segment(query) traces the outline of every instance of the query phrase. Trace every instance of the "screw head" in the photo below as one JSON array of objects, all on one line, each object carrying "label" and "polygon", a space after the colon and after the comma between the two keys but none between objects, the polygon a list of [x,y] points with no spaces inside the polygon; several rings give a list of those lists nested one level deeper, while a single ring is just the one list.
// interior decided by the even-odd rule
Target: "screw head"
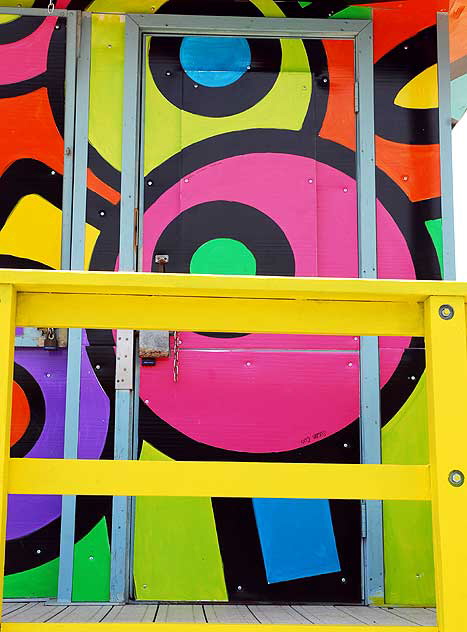
[{"label": "screw head", "polygon": [[462,471],[458,470],[452,470],[449,474],[448,479],[450,484],[455,487],[460,487],[464,484],[465,478],[465,477]]},{"label": "screw head", "polygon": [[439,314],[442,319],[446,320],[450,320],[453,318],[454,314],[454,310],[452,306],[447,304],[444,304],[440,306],[439,310]]}]

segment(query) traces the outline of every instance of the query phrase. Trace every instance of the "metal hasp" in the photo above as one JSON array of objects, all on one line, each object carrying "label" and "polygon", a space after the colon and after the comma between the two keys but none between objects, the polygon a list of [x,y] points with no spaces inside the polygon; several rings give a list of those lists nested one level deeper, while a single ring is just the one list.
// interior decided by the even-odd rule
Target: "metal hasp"
[{"label": "metal hasp", "polygon": [[[139,357],[142,361],[142,366],[154,366],[158,358],[165,357],[169,357],[170,351],[170,346],[169,331],[144,330],[139,333]],[[154,258],[158,273],[164,273],[166,270],[166,266],[169,262],[169,255],[165,254],[156,254]]]}]

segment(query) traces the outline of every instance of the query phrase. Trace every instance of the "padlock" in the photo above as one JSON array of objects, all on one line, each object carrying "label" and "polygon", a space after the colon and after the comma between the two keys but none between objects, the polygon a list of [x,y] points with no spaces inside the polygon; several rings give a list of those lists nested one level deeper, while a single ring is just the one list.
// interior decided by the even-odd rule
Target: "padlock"
[{"label": "padlock", "polygon": [[52,351],[56,351],[58,347],[58,342],[55,329],[51,328],[47,328],[45,331],[44,344],[44,350]]}]

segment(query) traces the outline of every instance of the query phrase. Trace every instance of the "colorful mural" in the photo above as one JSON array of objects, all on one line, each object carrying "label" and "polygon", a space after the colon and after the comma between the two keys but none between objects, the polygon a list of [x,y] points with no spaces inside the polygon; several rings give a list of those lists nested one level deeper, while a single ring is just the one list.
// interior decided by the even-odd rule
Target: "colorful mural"
[{"label": "colorful mural", "polygon": [[[144,150],[144,219],[142,229],[142,270],[155,272],[154,254],[169,254],[168,272],[357,277],[357,245],[353,55],[351,42],[322,41],[152,37],[148,43],[146,59]],[[440,0],[366,3],[360,7],[344,2],[164,0],[64,2],[56,6],[93,11],[86,266],[94,270],[115,270],[118,258],[124,39],[124,20],[105,11],[373,19],[375,28],[375,95],[377,170],[378,271],[382,278],[442,278],[436,66],[436,10],[447,10]],[[170,339],[178,345],[178,380],[174,381],[174,354],[140,370],[139,459],[359,462],[359,339],[179,332]],[[168,499],[137,500],[134,568],[136,598],[173,600],[360,601],[360,505],[354,502],[229,499]],[[3,18],[0,22],[0,206],[3,221],[0,233],[0,264],[4,267],[60,267],[60,212],[63,164],[64,23],[60,18]],[[383,459],[389,463],[426,463],[423,340],[392,338],[380,340]],[[63,450],[66,351],[17,350],[12,450],[16,456],[59,456]],[[55,596],[57,587],[60,500],[13,497],[9,506],[6,596]],[[433,604],[434,598],[429,508],[425,503],[388,503],[384,506],[386,603]],[[113,333],[88,331],[83,340],[80,437],[80,457],[112,457],[115,353]],[[108,597],[110,500],[79,498],[73,598],[99,601]]]}]

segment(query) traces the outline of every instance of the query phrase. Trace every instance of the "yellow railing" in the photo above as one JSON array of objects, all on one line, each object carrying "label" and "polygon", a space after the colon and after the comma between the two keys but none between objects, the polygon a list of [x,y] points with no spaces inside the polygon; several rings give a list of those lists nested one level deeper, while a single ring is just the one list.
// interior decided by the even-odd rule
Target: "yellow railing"
[{"label": "yellow railing", "polygon": [[[467,284],[448,282],[427,282],[170,275],[39,271],[0,271],[0,457],[1,461],[0,538],[5,542],[7,493],[156,496],[261,497],[408,500],[431,500],[436,568],[438,627],[423,628],[432,632],[467,632],[467,485],[463,485],[467,464],[467,355],[466,312]],[[29,326],[212,331],[346,335],[424,336],[426,345],[430,449],[430,466],[378,465],[161,462],[9,459],[9,443],[15,326]],[[4,623],[4,632],[32,632],[36,625],[43,632],[47,626],[58,632],[73,632],[71,626],[86,632],[94,626],[129,631],[137,624],[42,624]],[[409,632],[420,627],[312,625],[315,632]],[[216,631],[251,632],[251,625],[210,625]],[[138,624],[141,629],[148,625],[171,628],[193,628],[203,624]],[[267,626],[281,632],[300,632],[304,627],[291,625]],[[1,546],[0,565],[4,566],[4,550]],[[3,571],[0,575],[0,595],[3,588]]]}]

